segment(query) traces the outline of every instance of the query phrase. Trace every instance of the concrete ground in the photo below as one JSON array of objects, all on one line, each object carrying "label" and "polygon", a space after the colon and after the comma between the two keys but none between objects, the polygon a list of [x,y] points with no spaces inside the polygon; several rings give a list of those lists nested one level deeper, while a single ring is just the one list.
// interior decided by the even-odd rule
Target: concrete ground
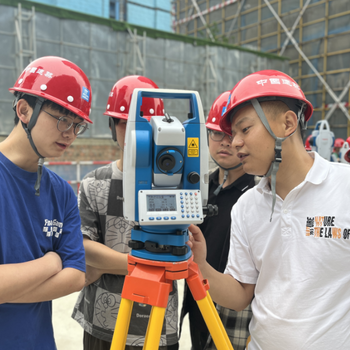
[{"label": "concrete ground", "polygon": [[[53,301],[53,322],[56,344],[58,350],[83,350],[82,339],[83,331],[79,324],[71,318],[71,314],[79,293],[74,293],[65,297],[57,299]],[[191,345],[189,331],[188,316],[186,316],[183,326],[182,335],[180,341],[180,350],[191,350]],[[185,280],[178,280],[179,296],[179,315],[181,310],[183,291]]]}]

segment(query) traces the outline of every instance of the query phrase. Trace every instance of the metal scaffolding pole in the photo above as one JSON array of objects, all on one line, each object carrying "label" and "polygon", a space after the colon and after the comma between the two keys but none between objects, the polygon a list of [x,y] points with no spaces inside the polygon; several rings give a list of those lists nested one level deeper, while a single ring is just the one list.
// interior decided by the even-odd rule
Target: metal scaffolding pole
[{"label": "metal scaffolding pole", "polygon": [[204,87],[205,93],[205,101],[203,101],[204,111],[206,115],[208,114],[212,103],[218,94],[217,90],[218,90],[217,76],[213,62],[212,57],[214,54],[210,52],[210,47],[206,46],[205,58],[203,67],[202,72],[202,83]]},{"label": "metal scaffolding pole", "polygon": [[211,40],[211,41],[215,42],[215,40],[210,29],[209,28],[206,21],[205,20],[202,14],[196,1],[197,0],[192,0],[192,3],[194,7],[195,7],[200,18],[203,24],[206,28],[206,30]]},{"label": "metal scaffolding pole", "polygon": [[247,0],[241,0],[240,5],[239,3],[239,7],[235,15],[235,17],[231,23],[230,27],[227,33],[227,37],[229,38],[238,19],[238,17],[242,10],[245,2]]},{"label": "metal scaffolding pole", "polygon": [[[335,110],[335,109],[340,106],[337,103],[333,104],[325,117],[326,120],[328,120]],[[350,79],[349,81],[339,96],[339,100],[341,101],[342,99],[349,90],[350,88]]]},{"label": "metal scaffolding pole", "polygon": [[[188,17],[190,17],[194,11],[194,6],[192,5],[189,10],[187,16]],[[186,30],[188,30],[189,21],[187,22],[186,23]]]},{"label": "metal scaffolding pole", "polygon": [[[296,28],[298,24],[306,9],[311,1],[312,0],[307,0],[299,14],[290,32],[291,35],[293,35]],[[282,46],[281,50],[279,54],[281,56],[283,55],[284,51],[287,46],[289,42],[289,38],[288,35],[284,42]]]},{"label": "metal scaffolding pole", "polygon": [[[340,99],[338,98],[330,87],[311,62],[305,54],[300,48],[298,44],[285,25],[268,0],[264,0],[264,1],[269,8],[271,12],[274,16],[285,32],[287,36],[294,46],[298,52],[309,66],[315,74],[325,87],[330,96],[332,97],[335,102],[343,112],[350,121],[350,116],[346,108],[341,103]],[[330,116],[329,114],[328,119]]]},{"label": "metal scaffolding pole", "polygon": [[[139,74],[145,76],[146,51],[146,32],[143,32],[143,36],[140,38],[137,34],[137,28],[136,30],[135,28],[133,33],[128,27],[128,31],[130,36],[129,42],[130,42],[132,46],[131,53],[132,56],[129,62],[132,62],[132,67],[128,69],[127,70],[127,75],[130,74]],[[142,43],[142,53],[139,44],[139,43]]]},{"label": "metal scaffolding pole", "polygon": [[[19,76],[22,72],[24,68],[24,58],[28,58],[30,62],[36,59],[37,56],[36,51],[36,44],[35,21],[35,7],[33,6],[31,11],[23,11],[20,3],[18,3],[17,13],[15,15],[15,23],[17,43],[16,60],[16,65],[17,75]],[[26,38],[23,32],[24,21],[28,23],[28,43],[26,46]]]}]

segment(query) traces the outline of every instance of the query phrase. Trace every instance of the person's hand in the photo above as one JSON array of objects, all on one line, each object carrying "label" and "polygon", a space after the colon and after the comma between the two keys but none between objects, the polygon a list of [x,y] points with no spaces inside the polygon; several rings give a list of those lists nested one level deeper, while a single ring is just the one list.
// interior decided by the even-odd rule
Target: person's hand
[{"label": "person's hand", "polygon": [[193,224],[189,226],[189,240],[187,243],[190,247],[192,251],[194,257],[194,261],[199,265],[205,262],[207,253],[206,241],[199,227],[195,226]]},{"label": "person's hand", "polygon": [[50,251],[44,255],[43,259],[47,260],[46,264],[52,266],[54,273],[55,274],[61,271],[62,269],[62,261],[60,257],[56,252]]},{"label": "person's hand", "polygon": [[86,265],[85,282],[85,287],[93,283],[99,279],[102,275],[103,274],[102,270],[99,269],[88,265]]}]

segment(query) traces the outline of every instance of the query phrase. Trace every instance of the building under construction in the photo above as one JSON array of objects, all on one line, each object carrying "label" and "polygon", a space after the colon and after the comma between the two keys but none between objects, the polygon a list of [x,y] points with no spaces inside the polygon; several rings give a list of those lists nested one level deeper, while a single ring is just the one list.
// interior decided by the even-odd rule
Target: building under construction
[{"label": "building under construction", "polygon": [[308,98],[315,108],[313,116],[309,123],[311,129],[319,119],[327,119],[336,137],[346,138],[350,133],[350,118],[349,114],[350,86],[350,0],[174,0],[175,19],[173,26],[176,32],[198,38],[206,38],[214,42],[222,42],[288,57],[289,61],[289,74],[297,81]]},{"label": "building under construction", "polygon": [[[205,114],[207,114],[216,97],[222,92],[231,89],[240,79],[256,70],[272,68],[288,72],[288,60],[280,56],[209,40],[191,37],[82,13],[31,1],[19,0],[0,0],[0,70],[0,143],[13,129],[14,114],[12,107],[13,97],[7,89],[13,86],[17,78],[29,62],[39,57],[52,55],[65,58],[77,64],[88,76],[92,89],[92,109],[90,117],[94,122],[84,136],[78,138],[59,160],[59,164],[47,164],[56,172],[76,185],[88,170],[99,166],[101,161],[112,161],[118,158],[119,149],[112,140],[108,124],[108,117],[103,115],[111,88],[117,80],[127,75],[137,74],[150,78],[161,88],[195,90],[200,93]],[[188,115],[188,100],[164,100],[165,111],[183,121]],[[47,159],[48,163],[54,159]]]},{"label": "building under construction", "polygon": [[[63,57],[77,64],[88,75],[92,88],[92,107],[91,118],[94,123],[86,134],[90,145],[93,139],[111,139],[107,117],[103,116],[109,92],[116,81],[126,75],[138,74],[149,77],[161,88],[193,90],[199,91],[206,114],[212,103],[221,92],[231,89],[243,77],[255,70],[273,68],[288,72],[288,60],[277,55],[220,43],[214,43],[210,40],[194,38],[114,20],[85,14],[32,1],[0,0],[0,38],[2,45],[0,57],[0,135],[6,136],[12,130],[13,124],[12,97],[8,90],[29,62],[39,57],[51,55]],[[187,117],[187,100],[170,101],[165,101],[166,111],[182,120]]]}]

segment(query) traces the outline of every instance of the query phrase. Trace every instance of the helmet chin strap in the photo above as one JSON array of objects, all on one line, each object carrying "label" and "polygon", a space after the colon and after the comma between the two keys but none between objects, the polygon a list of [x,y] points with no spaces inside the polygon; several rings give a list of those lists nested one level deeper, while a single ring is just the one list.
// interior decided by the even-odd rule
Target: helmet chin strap
[{"label": "helmet chin strap", "polygon": [[37,97],[36,104],[33,111],[31,118],[31,119],[28,124],[26,124],[21,121],[22,126],[26,133],[29,140],[31,146],[35,153],[39,156],[37,174],[37,179],[34,188],[36,190],[35,195],[38,196],[40,195],[40,185],[42,174],[42,170],[44,161],[44,157],[39,153],[35,145],[31,135],[31,131],[32,129],[35,125],[37,121],[40,111],[45,100],[45,99],[41,97]]},{"label": "helmet chin strap", "polygon": [[113,141],[117,142],[117,138],[115,128],[115,118],[111,117],[109,117],[111,128],[111,132]]},{"label": "helmet chin strap", "polygon": [[212,156],[212,159],[217,166],[224,170],[224,176],[222,184],[219,185],[217,189],[213,192],[216,196],[218,195],[227,179],[228,173],[231,169],[232,170],[239,168],[241,165],[242,167],[242,163],[240,163],[237,165],[233,167],[229,168],[226,168],[222,167]]},{"label": "helmet chin strap", "polygon": [[[275,140],[275,154],[274,159],[271,164],[268,171],[263,177],[267,177],[271,176],[271,189],[273,197],[272,206],[272,210],[270,218],[270,223],[272,220],[272,218],[276,201],[276,176],[279,166],[282,161],[282,142],[294,134],[297,131],[295,130],[289,135],[283,138],[276,137],[270,127],[266,117],[260,104],[257,99],[252,99],[251,102],[253,106],[261,121],[269,133]],[[298,113],[298,123],[302,118],[303,109],[303,104]]]}]

